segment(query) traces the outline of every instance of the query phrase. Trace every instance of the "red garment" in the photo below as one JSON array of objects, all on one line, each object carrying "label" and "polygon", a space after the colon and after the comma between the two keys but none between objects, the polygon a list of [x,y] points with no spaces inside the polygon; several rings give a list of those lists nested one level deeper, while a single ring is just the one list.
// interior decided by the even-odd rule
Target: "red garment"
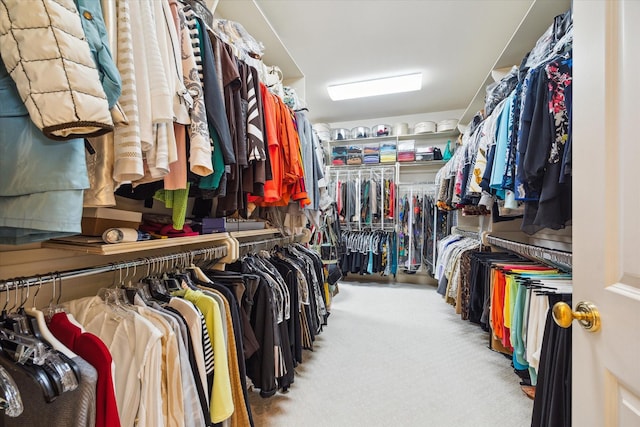
[{"label": "red garment", "polygon": [[77,354],[96,369],[98,376],[96,387],[96,427],[121,427],[115,395],[112,372],[112,357],[108,348],[96,335],[89,333],[82,333],[81,329],[71,323],[65,313],[57,313],[52,318],[48,326],[52,334],[63,344]]}]

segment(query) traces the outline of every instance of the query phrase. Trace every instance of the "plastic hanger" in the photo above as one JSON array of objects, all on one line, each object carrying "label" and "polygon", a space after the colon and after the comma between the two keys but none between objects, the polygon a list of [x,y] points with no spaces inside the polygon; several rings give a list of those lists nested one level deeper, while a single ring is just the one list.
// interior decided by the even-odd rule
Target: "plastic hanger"
[{"label": "plastic hanger", "polygon": [[15,300],[14,305],[9,309],[7,314],[3,317],[3,323],[5,328],[10,329],[18,333],[25,334],[29,334],[31,333],[26,315],[22,312],[20,312],[20,308],[25,304],[23,299],[19,305],[18,300],[18,288],[22,297],[24,287],[23,286],[23,279],[18,279],[18,284],[17,289],[14,290]]},{"label": "plastic hanger", "polygon": [[17,417],[22,413],[24,409],[19,390],[14,380],[5,369],[4,367],[0,366],[0,391],[2,392],[2,396],[0,397],[1,407],[7,417]]},{"label": "plastic hanger", "polygon": [[[60,273],[55,273],[55,277],[53,282],[52,293],[52,297],[49,302],[49,305],[45,308],[42,311],[45,317],[45,321],[48,323],[55,314],[64,312],[63,307],[59,305],[62,289],[62,279]],[[60,287],[59,292],[56,300],[56,277]],[[54,304],[54,300],[57,302]]]},{"label": "plastic hanger", "polygon": [[[99,289],[97,295],[108,307],[112,309],[115,315],[121,315],[127,317],[134,316],[129,310],[125,308],[125,298],[123,289],[117,287],[115,280],[115,272],[113,286],[109,288],[103,288]],[[126,278],[122,279],[122,267],[120,264],[117,269],[118,271],[119,283],[121,287]]]},{"label": "plastic hanger", "polygon": [[[42,339],[51,345],[54,349],[63,353],[70,358],[74,358],[78,356],[58,340],[50,331],[45,320],[45,316],[43,312],[36,309],[36,305],[35,301],[42,285],[42,279],[40,276],[37,281],[39,281],[38,288],[33,297],[32,301],[33,307],[24,309],[24,312],[35,320],[38,329]],[[55,279],[53,285],[55,288]]]},{"label": "plastic hanger", "polygon": [[[3,349],[10,354],[13,352],[13,359],[24,365],[32,364],[40,366],[51,380],[50,384],[54,388],[57,395],[77,388],[80,374],[79,367],[70,359],[77,356],[57,340],[50,332],[44,321],[44,313],[42,317],[42,327],[38,323],[36,319],[28,317],[24,308],[29,296],[29,287],[27,283],[19,280],[20,291],[26,290],[26,295],[18,308],[18,314],[11,319],[14,335],[7,334],[5,329],[3,344]],[[35,322],[29,322],[31,318]],[[55,344],[59,345],[57,349]]]}]

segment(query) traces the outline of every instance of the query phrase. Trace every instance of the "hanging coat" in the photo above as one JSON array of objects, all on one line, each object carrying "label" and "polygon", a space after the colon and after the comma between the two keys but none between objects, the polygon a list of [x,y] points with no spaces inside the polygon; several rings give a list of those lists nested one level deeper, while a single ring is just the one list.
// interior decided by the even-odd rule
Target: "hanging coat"
[{"label": "hanging coat", "polygon": [[31,120],[49,138],[59,140],[102,135],[113,130],[113,124],[109,110],[109,104],[81,24],[80,16],[73,0],[1,0],[0,8],[0,53],[8,71],[18,88],[19,94],[29,113]]}]

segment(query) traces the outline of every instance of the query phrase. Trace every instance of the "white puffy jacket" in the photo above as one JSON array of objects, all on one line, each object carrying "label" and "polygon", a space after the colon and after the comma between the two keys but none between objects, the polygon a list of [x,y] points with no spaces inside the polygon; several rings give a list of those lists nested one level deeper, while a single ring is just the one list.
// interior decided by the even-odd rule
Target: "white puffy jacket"
[{"label": "white puffy jacket", "polygon": [[58,140],[101,135],[114,130],[106,96],[102,87],[89,46],[85,37],[76,5],[73,0],[0,0],[0,54],[35,125],[49,138]]}]

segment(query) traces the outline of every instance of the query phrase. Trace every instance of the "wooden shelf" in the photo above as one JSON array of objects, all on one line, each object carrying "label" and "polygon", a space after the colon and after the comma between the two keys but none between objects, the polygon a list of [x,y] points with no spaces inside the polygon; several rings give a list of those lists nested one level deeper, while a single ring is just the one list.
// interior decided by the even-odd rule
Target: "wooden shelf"
[{"label": "wooden shelf", "polygon": [[97,255],[110,255],[148,251],[156,249],[160,249],[213,242],[227,240],[229,237],[229,233],[217,233],[204,235],[188,237],[180,237],[134,242],[112,244],[102,243],[87,243],[87,238],[84,236],[73,236],[69,238],[61,239],[53,239],[42,243],[42,248],[59,249]]},{"label": "wooden shelf", "polygon": [[234,238],[244,238],[261,236],[279,234],[282,232],[276,228],[271,228],[269,229],[252,230],[238,231],[233,231],[229,232],[229,235]]}]

